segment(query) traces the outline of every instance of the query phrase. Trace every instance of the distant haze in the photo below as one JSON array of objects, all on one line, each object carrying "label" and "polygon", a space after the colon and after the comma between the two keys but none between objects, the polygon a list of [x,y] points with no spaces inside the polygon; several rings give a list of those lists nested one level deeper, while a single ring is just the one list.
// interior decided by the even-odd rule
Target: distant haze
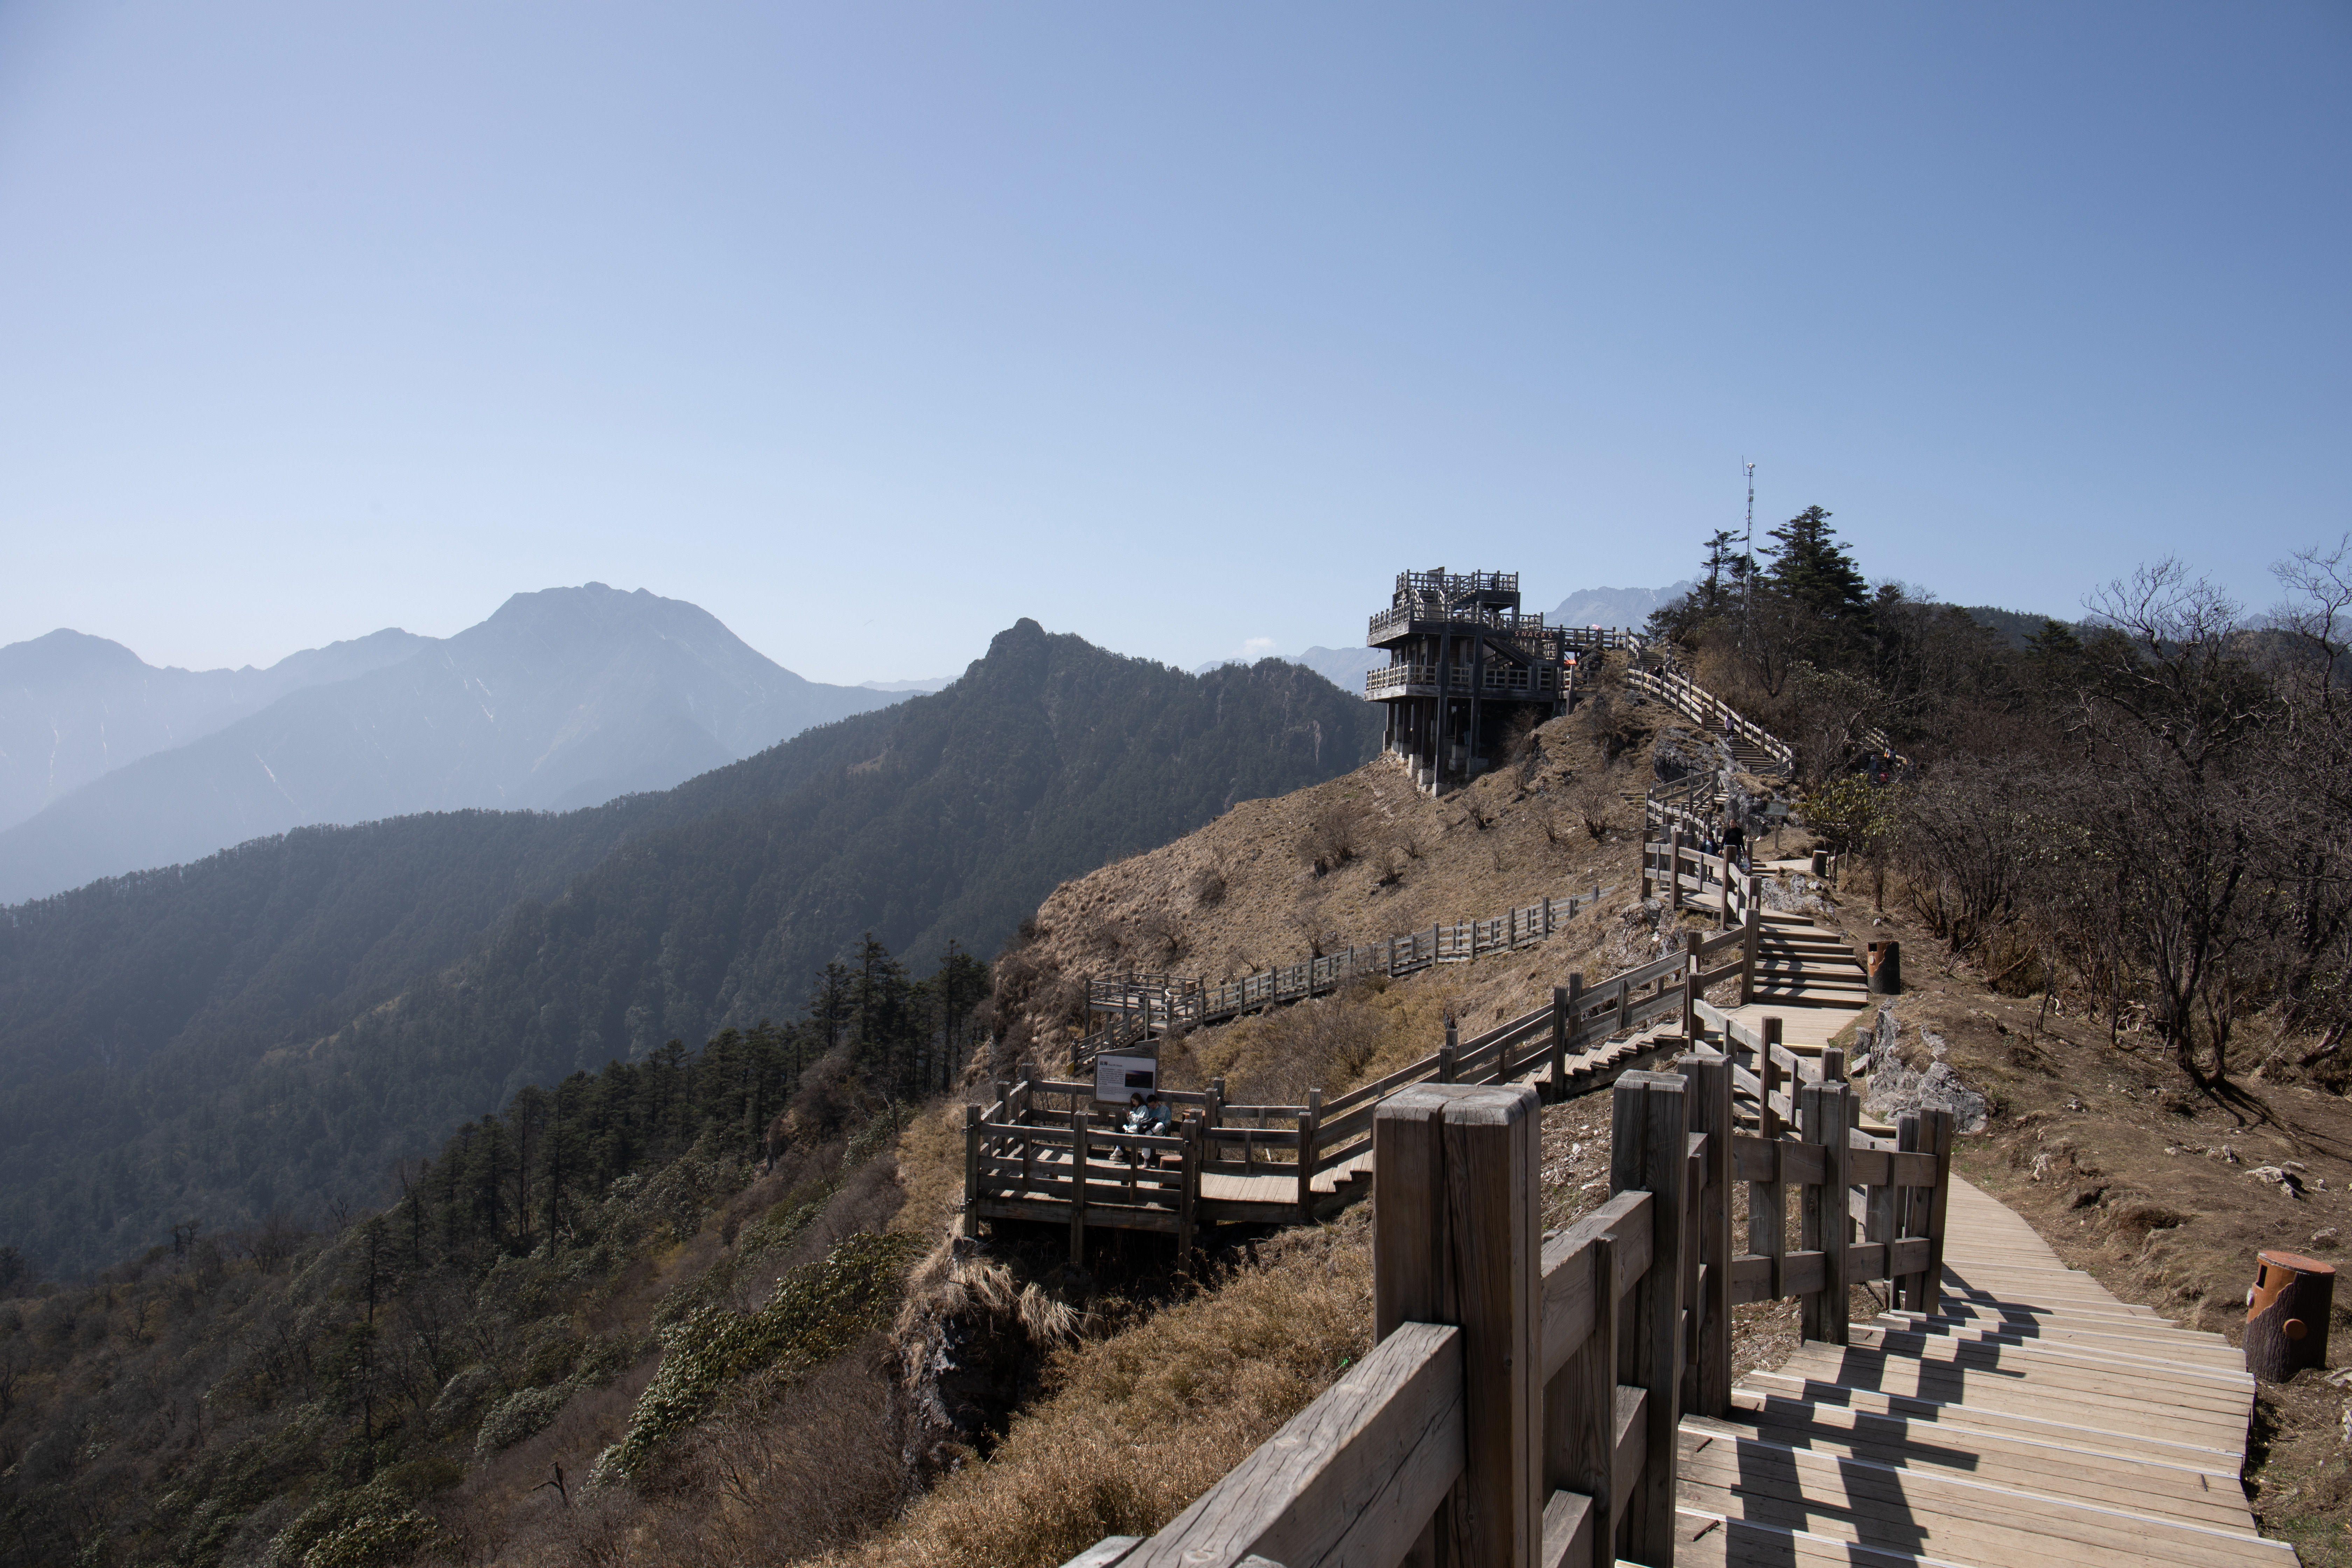
[{"label": "distant haze", "polygon": [[1551,625],[1640,629],[1653,611],[1690,590],[1695,584],[1687,579],[1658,589],[1599,587],[1570,593],[1547,618]]},{"label": "distant haze", "polygon": [[[811,683],[756,652],[695,605],[595,584],[514,595],[484,623],[439,642],[394,631],[284,661],[267,672],[152,671],[118,645],[66,632],[0,650],[0,668],[19,675],[0,719],[7,727],[9,797],[39,808],[0,833],[0,903],[31,899],[130,870],[185,862],[244,841],[299,826],[470,807],[569,809],[672,784],[755,753],[809,727],[898,701],[897,692]],[[58,763],[45,770],[38,745],[44,717],[58,732]]]},{"label": "distant haze", "polygon": [[62,628],[0,649],[0,829],[14,825],[103,773],[157,752],[186,744],[260,710],[292,690],[349,679],[406,659],[436,641],[394,628],[289,656],[268,668],[197,671],[149,666],[129,648],[108,639]]}]

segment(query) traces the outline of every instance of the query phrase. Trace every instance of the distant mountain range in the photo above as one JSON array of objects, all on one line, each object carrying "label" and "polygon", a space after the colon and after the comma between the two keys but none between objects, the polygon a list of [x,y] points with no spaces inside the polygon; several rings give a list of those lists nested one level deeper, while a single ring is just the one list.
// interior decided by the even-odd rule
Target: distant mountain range
[{"label": "distant mountain range", "polygon": [[292,655],[266,668],[197,670],[150,667],[121,644],[65,629],[0,648],[0,830],[12,826],[110,770],[200,738],[257,711],[294,690],[358,677],[407,658],[436,641],[394,628]]},{"label": "distant mountain range", "polygon": [[1686,579],[1658,589],[1600,587],[1578,591],[1566,597],[1547,617],[1549,625],[1580,627],[1597,626],[1608,628],[1642,628],[1654,610],[1688,592],[1696,584]]},{"label": "distant mountain range", "polygon": [[0,649],[1,798],[27,806],[0,835],[0,904],[36,898],[114,874],[193,860],[234,844],[301,826],[472,807],[569,809],[672,784],[761,751],[802,730],[900,700],[898,692],[809,682],[746,646],[714,617],[691,604],[594,584],[514,595],[485,622],[444,640],[394,630],[293,657],[266,670],[195,672],[152,669],[121,645],[66,631]]},{"label": "distant mountain range", "polygon": [[[1365,672],[1386,665],[1389,661],[1386,651],[1361,647],[1335,649],[1316,645],[1297,655],[1266,655],[1314,670],[1343,690],[1361,697]],[[1237,657],[1208,661],[1194,668],[1192,674],[1203,674],[1217,668],[1254,664],[1255,660]]]},{"label": "distant mountain range", "polygon": [[566,814],[469,811],[402,816],[353,827],[310,827],[14,908],[0,919],[0,1241],[58,1266],[94,1267],[160,1240],[192,1215],[217,1227],[372,1190],[394,1159],[416,1154],[521,1088],[798,1012],[818,971],[870,935],[928,969],[950,939],[992,952],[1058,882],[1192,832],[1240,800],[1277,795],[1359,767],[1380,745],[1380,710],[1298,668],[1274,662],[1194,678],[1148,659],[1121,658],[1023,619],[947,689],[820,727],[673,788]]}]

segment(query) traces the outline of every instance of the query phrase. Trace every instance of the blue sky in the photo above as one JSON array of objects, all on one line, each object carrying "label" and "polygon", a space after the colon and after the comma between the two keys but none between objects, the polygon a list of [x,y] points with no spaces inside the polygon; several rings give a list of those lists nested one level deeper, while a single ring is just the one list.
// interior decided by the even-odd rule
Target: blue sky
[{"label": "blue sky", "polygon": [[1401,566],[1517,567],[1531,602],[1686,575],[1705,532],[1738,522],[1743,456],[1757,461],[1760,521],[1826,505],[1867,571],[1963,600],[2061,612],[2139,561],[2176,552],[2259,606],[2272,560],[2346,530],[2352,361],[2352,8],[2340,4],[1513,6],[1001,5],[247,4],[0,3],[0,643],[65,626],[121,639],[156,663],[242,664],[386,625],[446,635],[518,591],[593,579],[697,601],[788,667],[837,681],[951,672],[1017,616],[1186,666],[1245,646],[1352,642]]}]

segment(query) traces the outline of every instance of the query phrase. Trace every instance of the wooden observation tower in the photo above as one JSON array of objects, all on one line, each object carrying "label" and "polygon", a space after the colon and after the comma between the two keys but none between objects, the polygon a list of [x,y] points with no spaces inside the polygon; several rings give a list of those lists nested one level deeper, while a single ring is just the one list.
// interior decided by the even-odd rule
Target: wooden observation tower
[{"label": "wooden observation tower", "polygon": [[1391,606],[1370,616],[1366,646],[1389,650],[1391,664],[1367,673],[1365,696],[1387,706],[1386,748],[1408,763],[1421,789],[1433,795],[1459,786],[1502,760],[1502,750],[1517,721],[1528,716],[1538,722],[1563,712],[1568,690],[1565,640],[1559,628],[1546,627],[1542,614],[1522,615],[1517,573],[1450,573],[1442,567],[1397,574]]}]

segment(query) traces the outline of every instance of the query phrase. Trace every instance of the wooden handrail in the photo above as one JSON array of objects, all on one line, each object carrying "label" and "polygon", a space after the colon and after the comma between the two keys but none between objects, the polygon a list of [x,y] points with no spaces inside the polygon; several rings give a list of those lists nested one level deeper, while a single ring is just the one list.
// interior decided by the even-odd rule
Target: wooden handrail
[{"label": "wooden handrail", "polygon": [[1213,985],[1196,978],[1142,973],[1095,977],[1088,981],[1089,1011],[1114,1013],[1114,1022],[1083,1038],[1073,1050],[1073,1062],[1082,1066],[1102,1051],[1145,1038],[1153,1029],[1207,1024],[1263,1006],[1319,995],[1361,974],[1384,973],[1393,977],[1429,967],[1545,942],[1612,889],[1596,885],[1591,892],[1543,899],[1489,919],[1448,922]]},{"label": "wooden handrail", "polygon": [[[1433,1527],[1453,1561],[1511,1565],[1613,1563],[1621,1531],[1633,1561],[1672,1564],[1676,1432],[1685,1411],[1722,1415],[1729,1405],[1728,1307],[1734,1302],[1797,1296],[1810,1337],[1845,1340],[1844,1290],[1849,1279],[1893,1278],[1909,1310],[1934,1311],[1951,1167],[1948,1116],[1905,1115],[1901,1149],[1862,1148],[1846,1132],[1851,1087],[1834,1079],[1805,1086],[1806,1139],[1736,1132],[1733,1062],[1707,1050],[1683,1058],[1676,1074],[1629,1073],[1614,1089],[1609,1202],[1539,1243],[1532,1230],[1539,1168],[1531,1090],[1454,1085],[1411,1088],[1377,1107],[1376,1350],[1150,1541],[1111,1540],[1074,1563],[1108,1564],[1398,1563]],[[1731,1189],[1750,1185],[1751,1251],[1728,1256]],[[1785,1247],[1786,1187],[1800,1187],[1801,1245]]]}]

